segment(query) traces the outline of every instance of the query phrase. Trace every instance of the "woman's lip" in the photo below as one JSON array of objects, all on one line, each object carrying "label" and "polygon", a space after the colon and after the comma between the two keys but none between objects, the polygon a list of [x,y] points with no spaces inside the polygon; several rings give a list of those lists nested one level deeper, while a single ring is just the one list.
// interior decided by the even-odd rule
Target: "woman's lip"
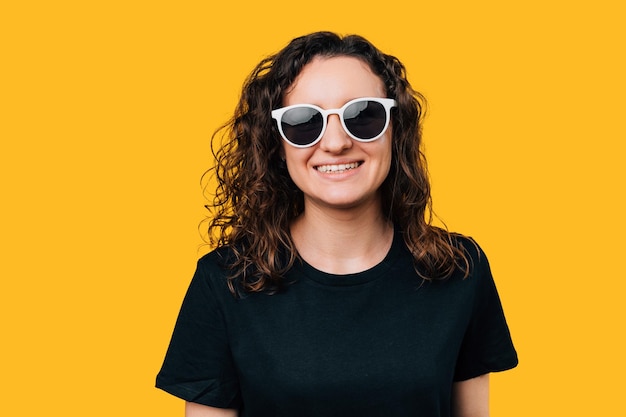
[{"label": "woman's lip", "polygon": [[353,159],[347,160],[348,159],[344,160],[336,160],[322,161],[314,164],[315,169],[316,168],[320,166],[328,165],[332,165],[351,164],[356,163],[360,165],[365,161],[361,160],[357,160]]}]

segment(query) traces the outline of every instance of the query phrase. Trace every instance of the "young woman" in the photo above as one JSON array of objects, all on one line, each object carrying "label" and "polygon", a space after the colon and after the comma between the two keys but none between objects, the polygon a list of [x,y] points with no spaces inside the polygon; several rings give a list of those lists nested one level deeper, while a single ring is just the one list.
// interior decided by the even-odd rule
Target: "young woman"
[{"label": "young woman", "polygon": [[222,132],[227,140],[216,154],[218,187],[209,228],[216,249],[200,259],[183,304],[156,386],[187,401],[186,416],[360,416],[488,416],[488,373],[516,367],[517,358],[485,255],[473,240],[430,225],[430,189],[421,146],[421,121],[423,98],[409,86],[403,65],[394,57],[382,53],[362,37],[320,32],[297,38],[281,51],[260,63],[249,77],[234,116]]}]

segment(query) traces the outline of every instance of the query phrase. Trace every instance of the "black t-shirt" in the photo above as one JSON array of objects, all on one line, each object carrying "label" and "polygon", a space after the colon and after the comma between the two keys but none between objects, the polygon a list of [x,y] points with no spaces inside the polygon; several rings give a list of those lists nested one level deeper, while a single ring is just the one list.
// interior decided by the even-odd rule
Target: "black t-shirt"
[{"label": "black t-shirt", "polygon": [[516,366],[517,358],[485,254],[472,241],[461,239],[472,262],[471,275],[464,280],[460,272],[445,281],[422,282],[414,270],[412,258],[397,232],[391,250],[381,263],[361,273],[342,275],[324,273],[303,262],[296,265],[284,278],[291,283],[278,294],[247,294],[237,300],[229,291],[221,262],[228,249],[213,251],[199,260],[197,269],[184,300],[162,368],[157,377],[157,387],[186,400],[216,407],[240,409],[240,416],[265,417],[300,417],[449,416],[452,383]]}]

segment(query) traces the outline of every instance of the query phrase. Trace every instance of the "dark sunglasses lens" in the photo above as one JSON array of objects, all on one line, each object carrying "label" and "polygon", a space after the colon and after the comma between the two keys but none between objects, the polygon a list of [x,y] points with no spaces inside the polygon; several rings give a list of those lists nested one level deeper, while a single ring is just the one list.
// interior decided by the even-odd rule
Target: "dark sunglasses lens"
[{"label": "dark sunglasses lens", "polygon": [[386,124],[386,110],[382,104],[374,101],[365,100],[356,102],[347,107],[344,112],[344,120],[346,127],[350,132],[354,136],[361,139],[366,140],[374,138],[382,132]]},{"label": "dark sunglasses lens", "polygon": [[308,145],[315,141],[319,136],[323,127],[323,120],[322,115],[318,110],[307,107],[298,107],[287,111],[282,115],[281,122],[281,126],[284,134],[289,141],[298,145]]}]

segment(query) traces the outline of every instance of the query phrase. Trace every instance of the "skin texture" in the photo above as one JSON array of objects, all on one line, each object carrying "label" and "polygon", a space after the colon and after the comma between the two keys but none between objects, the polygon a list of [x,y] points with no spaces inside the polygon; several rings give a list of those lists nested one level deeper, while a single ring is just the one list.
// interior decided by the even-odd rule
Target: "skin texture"
[{"label": "skin texture", "polygon": [[[290,176],[304,195],[304,212],[291,223],[290,229],[293,240],[301,257],[317,269],[334,274],[344,274],[360,272],[370,268],[382,261],[390,249],[393,238],[393,225],[383,216],[379,189],[389,172],[392,157],[391,134],[394,121],[382,137],[372,142],[363,143],[351,139],[344,130],[337,115],[330,115],[326,132],[317,144],[308,148],[296,148],[284,142],[282,149]],[[329,109],[341,108],[349,100],[361,97],[387,97],[383,83],[360,59],[342,56],[329,58],[317,57],[305,66],[284,97],[283,106],[306,103]],[[453,416],[458,417],[488,417],[488,374],[453,384]],[[187,402],[186,417],[229,417],[238,415],[235,410],[226,410]],[[321,172],[316,168],[322,165],[350,164],[358,162],[358,167],[340,172]]]},{"label": "skin texture", "polygon": [[224,409],[212,407],[190,402],[186,402],[185,409],[185,416],[188,417],[237,417],[237,410],[229,409]]},{"label": "skin texture", "polygon": [[452,397],[452,415],[455,417],[489,417],[489,374],[485,374],[465,381],[455,383],[453,386]]}]

